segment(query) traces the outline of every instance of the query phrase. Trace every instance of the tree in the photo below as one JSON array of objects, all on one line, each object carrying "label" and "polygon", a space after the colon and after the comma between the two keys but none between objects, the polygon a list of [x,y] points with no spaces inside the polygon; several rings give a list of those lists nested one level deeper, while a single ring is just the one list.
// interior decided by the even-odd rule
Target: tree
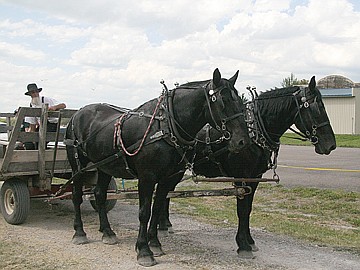
[{"label": "tree", "polygon": [[291,75],[283,80],[281,84],[282,87],[288,87],[296,85],[305,85],[309,83],[309,81],[305,79],[298,80],[292,72]]}]

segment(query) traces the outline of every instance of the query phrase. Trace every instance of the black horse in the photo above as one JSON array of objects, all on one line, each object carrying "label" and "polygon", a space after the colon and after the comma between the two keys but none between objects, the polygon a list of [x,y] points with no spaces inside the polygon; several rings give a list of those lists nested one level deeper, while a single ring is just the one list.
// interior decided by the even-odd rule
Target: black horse
[{"label": "black horse", "polygon": [[[253,145],[237,153],[228,152],[228,143],[224,141],[217,144],[199,144],[196,150],[196,156],[193,168],[196,174],[209,177],[228,176],[240,178],[261,178],[263,173],[276,165],[276,159],[280,144],[279,139],[294,123],[303,136],[314,144],[316,153],[329,155],[336,147],[335,137],[322,100],[321,94],[316,87],[315,77],[312,77],[307,88],[302,88],[298,86],[278,89],[262,93],[247,105],[247,119],[250,136],[254,141]],[[236,237],[239,257],[247,258],[253,258],[253,252],[258,250],[250,233],[250,217],[253,199],[258,183],[247,183],[252,188],[252,192],[243,199],[237,198],[238,229]],[[200,140],[215,141],[220,137],[217,131],[213,129],[203,129],[198,135]],[[160,220],[159,229],[164,230],[171,226],[169,219],[169,200]]]},{"label": "black horse", "polygon": [[[100,230],[103,234],[103,243],[114,244],[118,241],[110,226],[105,207],[108,186],[112,176],[124,178],[138,178],[139,206],[139,218],[140,224],[136,247],[138,264],[145,266],[151,266],[156,264],[153,251],[158,255],[163,254],[158,238],[156,226],[150,224],[158,224],[160,211],[164,205],[168,191],[177,184],[171,181],[178,178],[172,176],[182,173],[193,157],[193,147],[196,141],[195,136],[205,124],[209,123],[222,134],[221,137],[228,142],[228,149],[232,152],[238,152],[250,143],[244,116],[245,109],[234,86],[238,75],[238,71],[230,80],[223,79],[218,69],[214,70],[212,80],[188,83],[170,91],[165,86],[163,94],[158,98],[149,101],[132,111],[105,104],[95,104],[86,106],[78,111],[72,118],[67,127],[66,134],[67,155],[73,171],[73,202],[75,211],[73,244],[82,244],[88,242],[81,218],[80,207],[82,200],[83,173],[89,168],[96,167],[98,172],[97,183],[94,191],[100,220]],[[151,207],[154,188],[157,183],[156,195],[151,212]]]}]

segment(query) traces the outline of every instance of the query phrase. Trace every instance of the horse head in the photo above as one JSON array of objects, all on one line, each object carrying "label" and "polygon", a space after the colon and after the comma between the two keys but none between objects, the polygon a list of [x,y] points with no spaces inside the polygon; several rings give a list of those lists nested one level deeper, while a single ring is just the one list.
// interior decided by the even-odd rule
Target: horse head
[{"label": "horse head", "polygon": [[295,124],[298,129],[303,132],[315,147],[315,152],[319,154],[330,154],[330,152],[336,148],[336,143],[335,136],[328,117],[322,98],[320,91],[317,89],[316,85],[315,76],[313,76],[310,81],[309,85],[298,93],[296,99],[298,107],[298,112],[295,120]]},{"label": "horse head", "polygon": [[244,116],[245,116],[245,106],[241,100],[235,87],[235,83],[237,79],[239,71],[237,71],[233,77],[227,80],[228,79],[221,78],[221,75],[218,69],[215,69],[213,73],[213,78],[210,83],[206,87],[206,92],[208,107],[208,122],[222,134],[224,139],[229,141],[229,151],[234,152],[238,152],[246,146],[250,145],[251,141],[248,134],[247,127]]}]

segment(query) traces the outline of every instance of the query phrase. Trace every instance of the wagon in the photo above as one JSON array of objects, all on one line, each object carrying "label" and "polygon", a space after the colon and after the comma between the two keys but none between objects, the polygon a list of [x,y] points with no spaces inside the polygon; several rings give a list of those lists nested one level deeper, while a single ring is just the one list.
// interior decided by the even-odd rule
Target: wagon
[{"label": "wagon", "polygon": [[[46,104],[41,108],[22,107],[15,113],[0,113],[0,118],[6,119],[6,124],[2,123],[0,127],[0,184],[2,183],[0,194],[0,210],[5,220],[10,224],[22,224],[28,216],[30,208],[30,199],[42,199],[50,202],[54,200],[71,198],[71,182],[72,172],[66,154],[66,150],[63,143],[64,137],[64,126],[77,110],[65,109],[57,112],[49,111]],[[241,186],[214,190],[197,190],[175,191],[169,193],[168,198],[178,198],[212,196],[234,196],[243,197],[251,192],[251,188],[246,185]],[[115,205],[117,199],[134,199],[139,197],[136,190],[118,189],[116,182],[113,178],[109,185],[106,210],[110,211]],[[85,171],[86,177],[84,200],[89,200],[93,208],[97,209],[92,189],[96,182],[97,177],[96,166],[92,166],[91,169]],[[21,128],[26,116],[40,117],[41,124],[38,132],[26,132]],[[196,179],[196,181],[217,182],[250,182],[254,181],[261,182],[274,181],[274,179],[247,179],[225,178],[216,178]],[[46,132],[46,125],[48,117],[59,117],[57,132]],[[25,142],[34,142],[37,146],[37,150],[25,150],[18,146]]]},{"label": "wagon", "polygon": [[[3,216],[6,221],[11,224],[20,224],[24,222],[28,216],[30,208],[30,199],[35,198],[51,198],[59,189],[62,181],[70,178],[72,174],[71,169],[67,160],[65,147],[62,142],[64,137],[64,132],[65,128],[60,125],[67,122],[76,111],[67,109],[55,112],[49,111],[46,104],[41,108],[36,108],[22,107],[15,113],[0,113],[0,117],[7,120],[5,124],[0,125],[0,180],[2,184],[0,192],[0,209]],[[26,116],[30,116],[39,117],[42,124],[39,128],[39,132],[26,132],[22,127]],[[46,132],[46,125],[48,117],[55,117],[59,118],[58,124],[56,132]],[[87,172],[87,189],[92,186],[96,178],[96,170]],[[36,150],[25,150],[22,146],[25,142],[37,145]],[[112,189],[116,189],[115,180],[110,183]],[[69,193],[71,189],[70,185],[65,191]],[[96,209],[94,200],[91,205]],[[116,202],[111,201],[112,208]],[[53,179],[56,179],[58,184],[54,183]]]}]

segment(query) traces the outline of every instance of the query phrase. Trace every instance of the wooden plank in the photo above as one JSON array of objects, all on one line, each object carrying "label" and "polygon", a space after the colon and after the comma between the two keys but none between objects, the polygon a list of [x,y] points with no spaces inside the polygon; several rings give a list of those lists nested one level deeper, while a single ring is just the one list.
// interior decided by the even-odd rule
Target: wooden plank
[{"label": "wooden plank", "polygon": [[[35,174],[39,174],[38,150],[13,150],[14,154],[12,160],[9,164],[6,172],[3,172],[3,175],[7,175],[10,173],[14,173],[21,172],[28,176],[27,171],[36,172]],[[67,159],[66,150],[64,149],[58,149],[57,159],[55,160],[54,170],[68,169],[70,172],[70,166]],[[47,178],[49,173],[52,169],[53,159],[53,150],[47,149],[49,150],[45,150],[45,154],[44,159],[45,163],[43,166],[44,173]]]},{"label": "wooden plank", "polygon": [[195,190],[177,191],[173,191],[168,194],[167,198],[181,198],[196,197],[223,196],[233,196],[237,195],[236,189],[234,188],[230,188],[226,189],[208,190]]},{"label": "wooden plank", "polygon": [[25,110],[24,112],[23,108],[20,108],[18,113],[17,114],[17,119],[15,123],[14,128],[11,134],[7,148],[1,168],[0,172],[6,172],[12,158],[14,147],[15,149],[15,143],[17,142],[18,136],[20,132],[21,125],[25,115]]},{"label": "wooden plank", "polygon": [[23,111],[24,115],[30,117],[40,117],[41,115],[41,110],[42,110],[41,108],[27,107],[22,107],[18,110],[20,111],[18,112]]},{"label": "wooden plank", "polygon": [[[28,171],[18,172],[11,172],[3,173],[5,174],[0,173],[0,178],[2,181],[7,179],[10,178],[17,177],[32,176],[36,176],[38,175],[38,171],[34,171],[26,170]],[[68,179],[72,176],[71,175],[72,172],[70,168],[68,169],[60,168],[62,169],[57,169],[54,171],[54,175],[57,177],[61,178]],[[63,176],[66,175],[66,177]]]},{"label": "wooden plank", "polygon": [[12,126],[4,125],[0,125],[0,133],[4,133],[12,130],[14,128]]},{"label": "wooden plank", "polygon": [[[37,162],[38,160],[38,150],[14,150],[13,153],[13,157],[11,161],[13,163],[24,163],[33,161]],[[45,161],[52,161],[53,157],[53,150],[49,149],[45,149],[44,157]],[[57,156],[57,160],[67,160],[66,150],[64,149],[59,149],[58,152]]]},{"label": "wooden plank", "polygon": [[[19,134],[18,141],[25,142],[39,142],[39,133],[37,132],[20,132]],[[46,141],[49,142],[55,142],[56,140],[56,132],[47,132],[46,135]],[[64,139],[64,134],[60,133],[59,134],[58,142],[62,142]]]},{"label": "wooden plank", "polygon": [[48,117],[47,113],[48,109],[48,104],[43,104],[41,112],[39,130],[39,134],[38,155],[38,168],[40,181],[46,179],[45,164],[45,159],[46,139],[46,134]]},{"label": "wooden plank", "polygon": [[15,116],[14,113],[0,113],[0,117],[14,117]]},{"label": "wooden plank", "polygon": [[[237,192],[235,188],[229,188],[227,189],[205,190],[193,190],[179,191],[175,191],[169,192],[167,198],[187,198],[192,197],[227,196],[236,196]],[[107,200],[133,199],[138,199],[138,191],[119,191],[118,193],[112,192],[107,192]],[[83,194],[83,200],[95,200],[95,197],[93,193]],[[72,195],[71,192],[66,192],[60,197],[70,199]]]},{"label": "wooden plank", "polygon": [[243,182],[247,183],[254,182],[278,182],[278,179],[268,178],[241,178],[223,177],[217,177],[215,178],[195,178],[197,179],[193,181],[196,182]]},{"label": "wooden plank", "polygon": [[60,110],[62,118],[71,118],[73,114],[74,114],[78,111],[74,109],[62,109],[64,110]]}]

